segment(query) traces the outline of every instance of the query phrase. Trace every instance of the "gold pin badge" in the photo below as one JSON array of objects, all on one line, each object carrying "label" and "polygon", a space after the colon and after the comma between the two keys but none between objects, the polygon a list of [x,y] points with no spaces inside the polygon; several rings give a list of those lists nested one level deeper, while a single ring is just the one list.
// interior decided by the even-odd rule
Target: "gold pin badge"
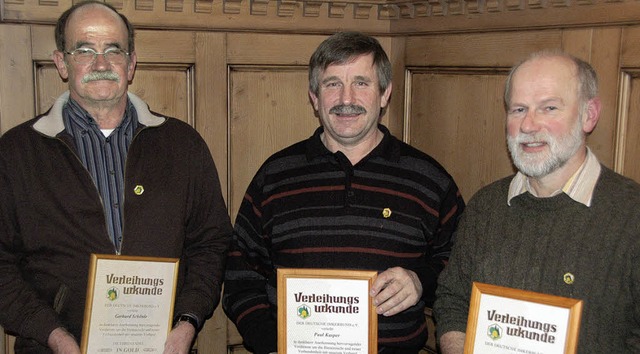
[{"label": "gold pin badge", "polygon": [[134,189],[134,193],[137,195],[142,195],[144,192],[144,187],[141,185],[136,185]]},{"label": "gold pin badge", "polygon": [[575,279],[574,275],[571,273],[568,272],[564,274],[563,278],[565,283],[570,285],[574,283]]},{"label": "gold pin badge", "polygon": [[390,208],[384,208],[382,212],[383,217],[385,218],[389,218],[391,216],[392,212]]}]

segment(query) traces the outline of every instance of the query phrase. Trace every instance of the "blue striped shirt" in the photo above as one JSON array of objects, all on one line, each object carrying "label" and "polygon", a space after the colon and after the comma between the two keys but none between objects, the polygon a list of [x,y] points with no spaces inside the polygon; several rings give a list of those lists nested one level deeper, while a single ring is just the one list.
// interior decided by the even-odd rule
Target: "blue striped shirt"
[{"label": "blue striped shirt", "polygon": [[72,136],[74,141],[77,155],[91,176],[101,197],[105,214],[106,227],[117,252],[120,250],[123,234],[124,179],[126,156],[138,124],[137,115],[132,103],[128,101],[124,116],[119,126],[107,137],[102,133],[97,123],[86,110],[81,107],[78,103],[70,99],[63,109],[63,118],[66,132]]}]

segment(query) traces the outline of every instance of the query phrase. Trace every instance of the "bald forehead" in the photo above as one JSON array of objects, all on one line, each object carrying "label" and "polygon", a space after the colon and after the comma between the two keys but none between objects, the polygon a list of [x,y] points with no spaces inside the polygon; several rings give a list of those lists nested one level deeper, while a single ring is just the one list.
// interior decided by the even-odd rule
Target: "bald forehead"
[{"label": "bald forehead", "polygon": [[514,78],[521,74],[522,72],[527,73],[535,72],[544,74],[553,73],[564,76],[573,78],[577,78],[577,66],[574,61],[569,58],[564,56],[557,55],[555,56],[542,56],[533,58],[526,61],[521,64],[514,73]]},{"label": "bald forehead", "polygon": [[72,28],[71,26],[75,25],[77,21],[82,20],[90,19],[96,16],[109,17],[113,18],[114,20],[118,22],[122,30],[126,33],[127,31],[126,25],[118,13],[107,7],[99,4],[90,4],[79,7],[71,13],[67,22],[67,29]]},{"label": "bald forehead", "polygon": [[68,50],[74,49],[84,45],[97,45],[99,42],[110,46],[115,45],[126,50],[133,51],[132,43],[128,43],[132,41],[127,26],[127,24],[117,12],[105,6],[98,4],[87,4],[76,9],[70,14],[66,23],[64,33],[64,43],[60,46],[68,48]]}]

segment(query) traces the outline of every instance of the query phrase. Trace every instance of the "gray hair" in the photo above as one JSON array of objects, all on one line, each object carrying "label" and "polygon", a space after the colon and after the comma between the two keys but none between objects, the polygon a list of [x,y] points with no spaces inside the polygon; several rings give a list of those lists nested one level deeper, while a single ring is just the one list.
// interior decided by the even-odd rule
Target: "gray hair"
[{"label": "gray hair", "polygon": [[570,60],[575,65],[579,88],[578,96],[583,104],[592,99],[598,95],[598,81],[596,72],[590,64],[576,57],[558,49],[554,49],[552,50],[545,50],[533,53],[529,57],[515,65],[511,70],[508,76],[505,84],[504,101],[505,110],[508,110],[511,98],[512,80],[513,77],[516,72],[523,64],[535,59],[542,58],[562,57]]},{"label": "gray hair", "polygon": [[363,34],[359,32],[339,32],[325,39],[318,47],[310,58],[309,67],[309,90],[317,96],[319,92],[319,81],[321,73],[329,66],[333,64],[343,64],[348,62],[358,56],[366,54],[373,54],[373,63],[376,69],[379,83],[379,89],[381,93],[387,89],[391,83],[392,77],[392,71],[391,64],[385,52],[377,39]]}]

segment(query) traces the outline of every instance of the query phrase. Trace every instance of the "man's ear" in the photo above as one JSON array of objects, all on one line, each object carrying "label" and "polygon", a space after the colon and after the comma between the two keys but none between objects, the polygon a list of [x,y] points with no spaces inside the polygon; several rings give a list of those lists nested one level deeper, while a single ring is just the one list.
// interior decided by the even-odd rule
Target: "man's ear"
[{"label": "man's ear", "polygon": [[601,109],[601,102],[599,96],[594,98],[590,99],[587,103],[586,111],[583,118],[582,127],[584,133],[588,134],[592,132],[595,128],[600,117]]},{"label": "man's ear", "polygon": [[68,77],[68,70],[67,65],[64,58],[64,53],[61,52],[57,50],[55,50],[52,55],[55,65],[60,76],[65,81]]},{"label": "man's ear", "polygon": [[391,81],[385,91],[381,97],[380,107],[383,108],[384,108],[388,105],[392,90],[392,84]]},{"label": "man's ear", "polygon": [[308,92],[310,100],[311,100],[314,110],[317,111],[319,110],[318,103],[318,98],[313,92],[309,90]]},{"label": "man's ear", "polygon": [[132,81],[134,76],[137,63],[137,55],[135,51],[133,51],[133,52],[129,54],[128,74],[128,81],[130,82]]}]

